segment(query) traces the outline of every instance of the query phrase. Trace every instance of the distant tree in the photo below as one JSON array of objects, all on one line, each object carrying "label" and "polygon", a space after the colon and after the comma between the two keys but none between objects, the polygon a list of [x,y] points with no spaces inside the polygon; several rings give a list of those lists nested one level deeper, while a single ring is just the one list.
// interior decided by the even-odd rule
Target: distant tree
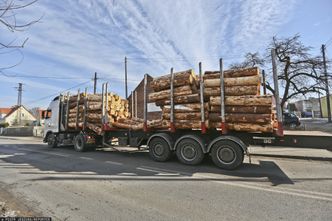
[{"label": "distant tree", "polygon": [[248,67],[263,66],[265,62],[266,61],[262,58],[261,57],[258,52],[252,53],[250,53],[250,52],[246,54],[245,57],[244,61],[240,63],[235,63],[230,65],[230,68],[233,69],[238,69]]},{"label": "distant tree", "polygon": [[300,95],[306,95],[310,93],[319,93],[320,90],[325,90],[323,85],[324,83],[322,73],[323,64],[321,56],[314,56],[310,54],[311,47],[305,46],[300,40],[300,35],[297,34],[288,38],[282,38],[274,37],[268,47],[267,54],[264,59],[259,57],[257,53],[247,53],[252,56],[246,56],[244,62],[238,64],[234,64],[233,67],[243,67],[262,66],[268,63],[270,67],[268,69],[266,83],[266,88],[274,94],[275,93],[272,80],[271,57],[271,48],[275,49],[278,68],[278,77],[279,83],[284,89],[279,91],[281,92],[281,105],[283,108],[287,101]]}]

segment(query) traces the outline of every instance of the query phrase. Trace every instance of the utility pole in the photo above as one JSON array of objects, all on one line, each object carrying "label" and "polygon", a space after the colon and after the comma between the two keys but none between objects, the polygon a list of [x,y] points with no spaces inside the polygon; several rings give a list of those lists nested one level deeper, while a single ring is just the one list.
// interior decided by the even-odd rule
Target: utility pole
[{"label": "utility pole", "polygon": [[331,117],[331,113],[330,98],[329,87],[327,71],[326,61],[325,52],[326,48],[325,44],[322,44],[322,49],[321,47],[323,57],[324,71],[324,76],[326,91],[327,106],[328,118],[328,122],[330,123],[332,122]]},{"label": "utility pole", "polygon": [[263,80],[262,78],[263,82],[263,90],[265,96],[266,94],[266,83],[265,74],[265,70],[262,70],[262,76]]},{"label": "utility pole", "polygon": [[127,57],[125,57],[125,62],[124,60],[125,64],[125,98],[127,99],[128,98],[128,94],[127,79]]},{"label": "utility pole", "polygon": [[18,119],[18,125],[21,125],[21,114],[22,98],[22,90],[23,92],[22,86],[23,84],[22,83],[18,83],[18,89],[17,87],[18,92],[17,107],[18,107],[17,112],[18,110],[18,116],[17,121]]},{"label": "utility pole", "polygon": [[96,94],[97,80],[98,79],[97,76],[97,72],[95,72],[94,77],[94,94]]},{"label": "utility pole", "polygon": [[272,64],[273,74],[274,88],[275,94],[274,92],[275,97],[276,107],[277,112],[277,116],[278,126],[277,135],[282,136],[283,136],[282,117],[282,108],[284,107],[281,107],[279,92],[278,77],[277,67],[276,58],[276,53],[275,49],[271,49]]}]

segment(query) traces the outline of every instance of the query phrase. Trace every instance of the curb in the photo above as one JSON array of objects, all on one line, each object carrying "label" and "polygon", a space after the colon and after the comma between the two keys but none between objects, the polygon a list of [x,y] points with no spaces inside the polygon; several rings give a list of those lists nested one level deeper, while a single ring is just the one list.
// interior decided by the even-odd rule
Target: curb
[{"label": "curb", "polygon": [[250,156],[260,156],[265,157],[278,158],[293,159],[306,160],[319,161],[323,161],[332,162],[332,158],[328,157],[322,157],[304,156],[297,156],[287,155],[269,154],[264,154],[254,153],[250,153]]}]

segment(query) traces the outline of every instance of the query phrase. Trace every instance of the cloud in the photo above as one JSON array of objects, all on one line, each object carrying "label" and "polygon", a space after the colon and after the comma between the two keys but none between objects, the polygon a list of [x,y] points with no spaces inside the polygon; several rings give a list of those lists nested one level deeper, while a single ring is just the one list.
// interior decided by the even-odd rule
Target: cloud
[{"label": "cloud", "polygon": [[[124,96],[123,87],[124,57],[128,56],[129,90],[133,89],[143,77],[145,72],[155,76],[166,73],[173,67],[176,71],[191,68],[197,69],[199,60],[203,62],[203,70],[216,69],[218,65],[218,58],[223,57],[227,64],[235,61],[248,51],[255,51],[263,49],[272,35],[276,34],[280,26],[286,22],[293,8],[294,1],[278,0],[271,1],[255,0],[251,1],[187,0],[178,1],[174,0],[163,1],[159,0],[152,1],[148,0],[137,1],[133,0],[65,0],[61,1],[46,0],[38,2],[31,7],[26,9],[24,14],[18,18],[22,21],[40,17],[44,13],[42,22],[36,24],[25,32],[16,35],[21,39],[29,35],[29,41],[25,49],[26,59],[16,71],[23,72],[27,74],[39,74],[43,76],[65,76],[90,78],[95,71],[106,80],[111,81],[111,90]],[[78,80],[48,81],[53,87],[52,91],[75,84]],[[13,34],[6,34],[4,38],[11,38]],[[41,89],[42,85],[34,84]],[[40,82],[45,85],[45,80]]]}]

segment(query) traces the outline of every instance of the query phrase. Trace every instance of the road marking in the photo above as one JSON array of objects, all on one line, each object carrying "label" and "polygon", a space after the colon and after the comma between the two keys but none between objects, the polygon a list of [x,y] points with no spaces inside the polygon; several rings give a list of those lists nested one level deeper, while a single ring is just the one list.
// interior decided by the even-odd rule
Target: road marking
[{"label": "road marking", "polygon": [[34,153],[38,153],[50,155],[65,157],[69,157],[70,155],[63,154],[50,152],[43,151],[33,150],[25,148],[18,148],[19,150],[23,150]]},{"label": "road marking", "polygon": [[78,157],[85,160],[93,160],[93,158],[87,157]]},{"label": "road marking", "polygon": [[105,161],[105,163],[116,165],[124,165],[122,163],[111,161]]},{"label": "road marking", "polygon": [[[311,191],[299,190],[294,190],[289,188],[277,187],[273,187],[265,185],[257,185],[250,183],[244,182],[240,183],[236,183],[236,181],[230,181],[228,182],[215,180],[211,180],[212,182],[224,184],[226,185],[240,187],[249,189],[260,190],[269,192],[280,193],[290,195],[298,196],[308,198],[321,200],[328,201],[332,202],[332,198],[330,198],[331,194],[327,193],[315,192]],[[193,178],[202,178],[215,179],[219,179],[216,177],[214,177],[197,174],[193,174],[181,171],[171,170],[167,169],[167,171],[180,173],[182,175],[188,176]],[[159,171],[157,170],[165,170],[160,168],[154,167],[145,167],[151,170]],[[316,196],[319,195],[321,196]]]},{"label": "road marking", "polygon": [[150,167],[145,167],[145,166],[143,167],[138,167],[135,169],[139,170],[151,172],[158,173],[157,175],[164,175],[162,176],[170,175],[168,176],[180,175],[180,173],[176,172],[172,172],[159,169],[158,170],[152,169],[148,168]]}]

